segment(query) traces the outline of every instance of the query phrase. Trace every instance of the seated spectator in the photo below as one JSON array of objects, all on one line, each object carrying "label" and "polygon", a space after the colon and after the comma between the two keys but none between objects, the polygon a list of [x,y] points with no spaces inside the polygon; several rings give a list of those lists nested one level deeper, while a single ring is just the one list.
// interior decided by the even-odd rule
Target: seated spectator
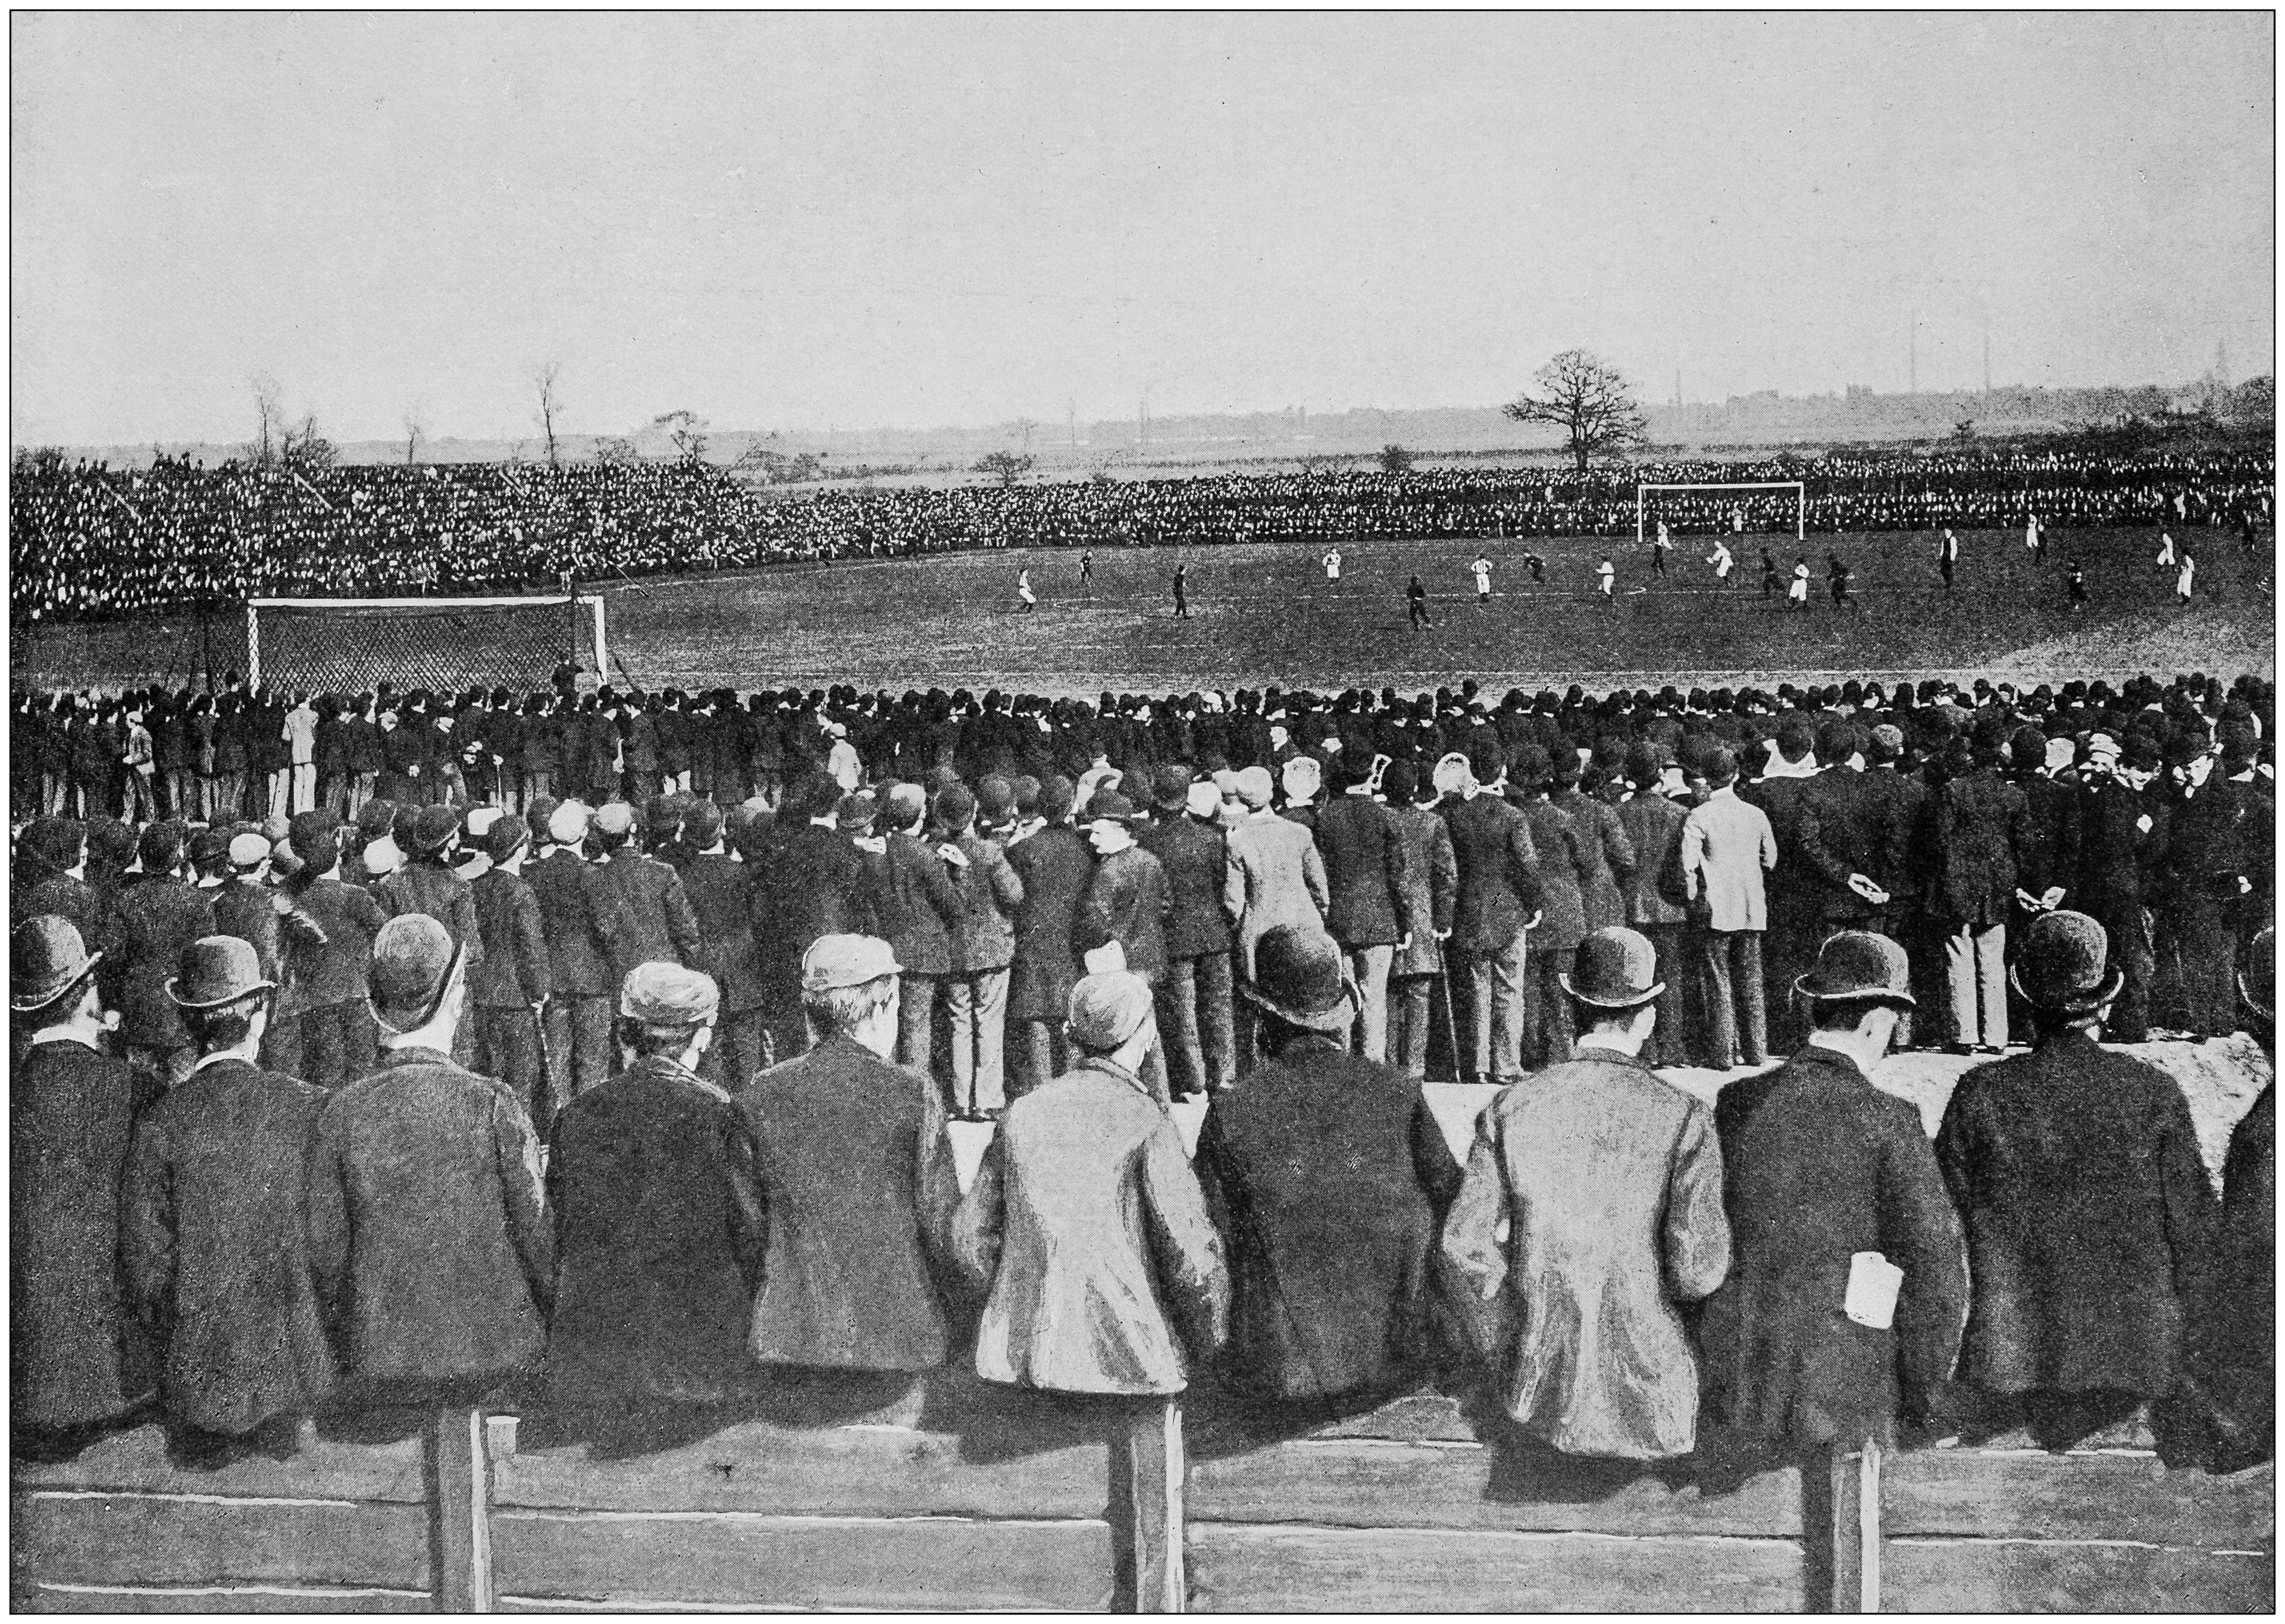
[{"label": "seated spectator", "polygon": [[[1751,1446],[1846,1448],[1892,1435],[1898,1409],[1914,1422],[1929,1416],[1956,1352],[1967,1288],[1958,1225],[1917,1110],[1872,1085],[1869,1071],[1887,1050],[1900,1015],[1913,1007],[1906,954],[1892,940],[1869,932],[1838,931],[1794,990],[1808,1006],[1812,1030],[1806,1044],[1781,1066],[1726,1087],[1716,1110],[1736,1264],[1700,1319],[1713,1414]],[[1891,1326],[1847,1317],[1857,1253],[1875,1252],[1903,1274]]]},{"label": "seated spectator", "polygon": [[237,936],[214,935],[192,943],[167,990],[200,1054],[190,1074],[138,1121],[123,1194],[122,1261],[140,1321],[161,1352],[161,1393],[184,1455],[206,1460],[255,1447],[291,1451],[300,1419],[312,1415],[334,1385],[334,1369],[310,1276],[302,1203],[310,1149],[326,1090],[256,1065],[279,989],[263,973],[256,947]]},{"label": "seated spectator", "polygon": [[940,1367],[952,1345],[947,1299],[958,1279],[947,1250],[958,1184],[941,1094],[920,1074],[893,1063],[900,1020],[900,966],[885,941],[872,937],[829,933],[813,942],[802,963],[802,996],[812,1044],[807,1053],[764,1071],[740,1099],[759,1151],[762,1194],[770,1216],[768,1253],[747,1345],[765,1366],[910,1373]]},{"label": "seated spectator", "polygon": [[2062,909],[2033,921],[2011,977],[2036,1024],[2033,1052],[1967,1071],[1949,1101],[1935,1147],[1951,1199],[1964,1218],[1973,1285],[1959,1379],[1977,1408],[1976,1430],[2024,1423],[2040,1443],[2059,1449],[2176,1393],[2192,1335],[2210,1308],[2218,1212],[2180,1086],[2158,1068],[2100,1044],[2100,1027],[2124,985],[2101,925],[2085,914]]},{"label": "seated spectator", "polygon": [[1141,1072],[1158,1040],[1150,983],[1131,970],[1088,975],[1072,990],[1066,1028],[1078,1058],[1071,1071],[1010,1104],[956,1219],[955,1240],[962,1264],[988,1291],[975,1354],[977,1373],[987,1381],[1067,1393],[1137,1396],[1180,1393],[1226,1338],[1230,1285],[1214,1229],[1173,1120],[1152,1098]]},{"label": "seated spectator", "polygon": [[1346,1052],[1359,1000],[1339,943],[1323,934],[1280,925],[1256,945],[1257,980],[1246,994],[1257,1007],[1268,1058],[1237,1087],[1218,1093],[1202,1127],[1195,1165],[1231,1268],[1230,1336],[1219,1368],[1234,1389],[1273,1400],[1304,1402],[1337,1413],[1364,1408],[1424,1375],[1435,1358],[1431,1282],[1440,1219],[1459,1188],[1460,1170],[1414,1079],[1387,1064]]},{"label": "seated spectator", "polygon": [[554,1275],[554,1243],[541,1176],[538,1144],[525,1110],[505,1084],[468,1072],[450,1059],[467,994],[466,948],[426,913],[392,917],[375,937],[367,986],[381,1033],[380,1069],[332,1095],[319,1116],[308,1190],[311,1263],[342,1375],[372,1397],[459,1402],[541,1366]]},{"label": "seated spectator", "polygon": [[1590,934],[1561,983],[1581,1032],[1569,1059],[1504,1087],[1480,1116],[1462,1186],[1445,1228],[1441,1249],[1480,1353],[1496,1373],[1503,1410],[1527,1435],[1568,1455],[1642,1461],[1687,1455],[1695,1446],[1700,1375],[1676,1305],[1705,1298],[1730,1270],[1731,1234],[1722,1210],[1723,1161],[1705,1105],[1656,1077],[1639,1058],[1663,991],[1652,945],[1636,930],[1610,926]]},{"label": "seated spectator", "polygon": [[630,971],[621,989],[617,1037],[625,1069],[569,1102],[556,1118],[547,1175],[557,1267],[546,1361],[550,1393],[559,1408],[640,1427],[662,1408],[713,1406],[746,1391],[753,1367],[745,1345],[755,1296],[761,1290],[768,1226],[750,1121],[723,1088],[698,1075],[697,1064],[716,1037],[719,991],[707,975],[659,961]]}]

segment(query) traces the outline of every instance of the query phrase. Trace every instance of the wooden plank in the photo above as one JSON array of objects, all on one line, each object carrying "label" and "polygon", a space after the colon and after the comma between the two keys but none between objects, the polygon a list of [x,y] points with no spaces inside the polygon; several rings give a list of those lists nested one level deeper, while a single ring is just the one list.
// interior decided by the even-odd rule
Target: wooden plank
[{"label": "wooden plank", "polygon": [[424,1443],[429,1492],[428,1506],[432,1585],[436,1611],[450,1612],[485,1612],[492,1610],[491,1557],[488,1513],[490,1459],[484,1439],[484,1417],[481,1409],[462,1405],[442,1408],[432,1414]]},{"label": "wooden plank", "polygon": [[430,1611],[432,1600],[426,1591],[371,1588],[344,1589],[316,1587],[194,1587],[153,1588],[114,1585],[92,1586],[39,1585],[18,1599],[19,1611],[43,1613],[200,1612],[310,1613],[420,1612]]},{"label": "wooden plank", "polygon": [[429,1581],[426,1518],[421,1507],[127,1493],[36,1490],[12,1495],[11,1563],[19,1588],[40,1582],[190,1586],[248,1582],[426,1589]]},{"label": "wooden plank", "polygon": [[1182,1407],[1178,1399],[1135,1401],[1118,1420],[1111,1449],[1111,1518],[1119,1609],[1144,1613],[1181,1612],[1186,1610],[1183,1562],[1183,1495],[1184,1459]]},{"label": "wooden plank", "polygon": [[1728,1492],[1708,1494],[1693,1485],[1670,1488],[1657,1478],[1543,1455],[1506,1455],[1475,1445],[1412,1445],[1331,1437],[1280,1445],[1213,1460],[1193,1448],[1187,1502],[1192,1519],[1229,1522],[1303,1522],[1333,1526],[1594,1533],[1620,1535],[1722,1535],[1799,1538],[1802,1529],[1800,1473],[1793,1466],[1759,1473]]},{"label": "wooden plank", "polygon": [[1101,1517],[1106,1502],[1108,1449],[1104,1442],[1070,1444],[1001,1459],[971,1457],[960,1437],[899,1429],[783,1429],[746,1423],[694,1445],[638,1459],[593,1463],[580,1447],[533,1450],[527,1436],[514,1456],[495,1463],[492,1491],[494,1508],[737,1511],[770,1514],[883,1515],[956,1514],[1008,1518]]},{"label": "wooden plank", "polygon": [[1936,1612],[2269,1612],[2275,1607],[2276,1579],[2273,1554],[2236,1555],[2138,1544],[1964,1539],[1890,1539],[1884,1551],[1882,1603],[1887,1611]]},{"label": "wooden plank", "polygon": [[1888,1535],[2107,1539],[2132,1539],[2159,1545],[2213,1549],[2246,1549],[2274,1543],[2275,1469],[2272,1463],[2219,1478],[2195,1470],[2174,1470],[2150,1455],[1943,1449],[1891,1455],[1884,1470],[1884,1524]]},{"label": "wooden plank", "polygon": [[1033,1608],[1105,1610],[1112,1595],[1110,1529],[1103,1521],[987,1521],[947,1518],[792,1518],[738,1513],[607,1514],[500,1509],[492,1518],[496,1583],[503,1597],[625,1604],[740,1603],[763,1606],[949,1610]]},{"label": "wooden plank", "polygon": [[1797,1542],[1718,1538],[1630,1538],[1604,1535],[1344,1528],[1192,1522],[1190,1539],[1192,1605],[1197,1611],[1270,1612],[1800,1611],[1803,1605],[1802,1564]]},{"label": "wooden plank", "polygon": [[1869,1440],[1855,1450],[1825,1450],[1821,1473],[1812,1467],[1808,1475],[1824,1479],[1820,1516],[1812,1513],[1810,1539],[1817,1548],[1808,1554],[1811,1596],[1826,1612],[1866,1613],[1881,1612],[1881,1447]]},{"label": "wooden plank", "polygon": [[163,1430],[151,1424],[100,1440],[69,1461],[52,1464],[11,1462],[11,1484],[24,1487],[105,1488],[160,1492],[189,1491],[228,1495],[420,1503],[425,1495],[421,1446],[417,1435],[386,1443],[348,1442],[316,1435],[288,1457],[280,1460],[257,1455],[211,1469],[188,1469],[169,1461]]}]

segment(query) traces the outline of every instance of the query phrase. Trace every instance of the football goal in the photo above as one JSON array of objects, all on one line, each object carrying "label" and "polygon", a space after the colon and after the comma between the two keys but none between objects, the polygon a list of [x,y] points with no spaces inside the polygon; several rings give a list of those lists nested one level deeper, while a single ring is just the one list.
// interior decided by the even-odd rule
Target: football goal
[{"label": "football goal", "polygon": [[276,688],[356,694],[387,681],[397,688],[425,687],[439,691],[504,686],[518,694],[546,689],[563,661],[601,679],[608,661],[604,603],[600,595],[560,594],[541,596],[374,599],[254,599],[246,610],[247,679]]},{"label": "football goal", "polygon": [[[1649,492],[1708,493],[1788,490],[1793,492],[1796,540],[1805,539],[1805,482],[1799,481],[1726,482],[1645,482],[1637,484],[1637,544],[1644,542],[1650,513]],[[1684,518],[1696,533],[1705,534],[1709,530],[1724,534],[1741,533],[1747,522],[1743,506],[1734,501],[1724,506],[1717,498],[1709,506],[1692,503]]]}]

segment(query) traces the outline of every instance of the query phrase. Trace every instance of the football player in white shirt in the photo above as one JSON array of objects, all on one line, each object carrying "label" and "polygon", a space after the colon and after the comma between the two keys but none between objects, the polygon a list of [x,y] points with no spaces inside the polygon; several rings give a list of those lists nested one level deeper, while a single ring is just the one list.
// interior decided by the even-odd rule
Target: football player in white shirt
[{"label": "football player in white shirt", "polygon": [[1491,562],[1484,553],[1480,553],[1471,567],[1475,577],[1477,600],[1480,607],[1488,606],[1491,594]]}]

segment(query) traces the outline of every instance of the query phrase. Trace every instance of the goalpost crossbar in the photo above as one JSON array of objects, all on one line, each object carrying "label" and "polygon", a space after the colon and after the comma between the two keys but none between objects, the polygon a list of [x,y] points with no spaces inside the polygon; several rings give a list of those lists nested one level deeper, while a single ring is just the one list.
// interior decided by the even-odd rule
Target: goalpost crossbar
[{"label": "goalpost crossbar", "polygon": [[1798,480],[1754,482],[1638,482],[1637,487],[1637,545],[1645,540],[1647,492],[1661,490],[1683,490],[1703,491],[1790,490],[1796,494],[1796,539],[1805,540],[1806,494],[1805,482]]}]

